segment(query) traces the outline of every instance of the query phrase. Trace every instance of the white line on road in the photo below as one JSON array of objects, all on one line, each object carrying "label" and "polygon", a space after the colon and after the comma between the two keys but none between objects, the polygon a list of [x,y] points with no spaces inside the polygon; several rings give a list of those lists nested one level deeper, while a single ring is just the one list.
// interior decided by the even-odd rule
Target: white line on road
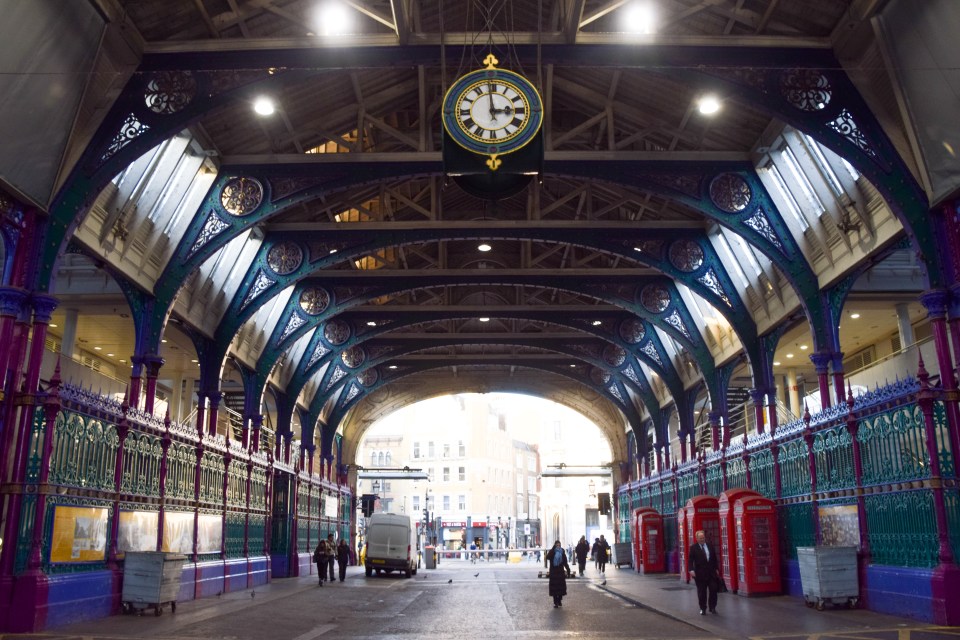
[{"label": "white line on road", "polygon": [[328,624],[317,627],[310,631],[293,638],[293,640],[312,640],[321,636],[337,628],[337,625],[331,624]]}]

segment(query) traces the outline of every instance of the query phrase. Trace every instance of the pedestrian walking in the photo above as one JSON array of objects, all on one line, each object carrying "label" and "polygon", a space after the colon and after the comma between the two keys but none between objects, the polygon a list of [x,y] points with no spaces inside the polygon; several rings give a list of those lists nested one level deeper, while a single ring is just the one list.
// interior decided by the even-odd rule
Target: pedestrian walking
[{"label": "pedestrian walking", "polygon": [[688,564],[687,571],[693,573],[696,586],[700,615],[705,615],[707,608],[713,615],[717,613],[716,606],[717,602],[718,582],[720,577],[718,559],[715,547],[710,543],[706,541],[704,531],[700,530],[695,533],[696,542],[690,547],[688,554]]},{"label": "pedestrian walking", "polygon": [[580,540],[574,550],[578,566],[579,574],[581,578],[584,574],[587,557],[590,551],[590,546],[585,536],[581,536]]},{"label": "pedestrian walking", "polygon": [[[336,558],[337,551],[333,532],[327,535],[326,546],[327,551],[326,560],[326,568],[329,574],[329,580],[331,583],[335,582],[335,572],[334,565]],[[322,570],[320,574],[324,574]]]},{"label": "pedestrian walking", "polygon": [[317,567],[319,586],[322,587],[326,574],[326,569],[328,565],[327,561],[328,555],[332,552],[327,545],[327,540],[321,539],[318,543],[314,552],[313,559]]},{"label": "pedestrian walking", "polygon": [[601,573],[605,573],[605,566],[607,562],[610,546],[603,535],[601,535],[598,540],[597,545],[597,568]]},{"label": "pedestrian walking", "polygon": [[346,574],[346,570],[350,560],[350,548],[345,539],[342,537],[336,549],[336,556],[338,564],[339,574],[339,581],[344,582]]},{"label": "pedestrian walking", "polygon": [[566,583],[566,577],[570,570],[566,553],[562,546],[560,540],[556,540],[552,549],[546,552],[545,564],[548,569],[549,587],[549,594],[553,598],[554,608],[562,607],[562,598],[567,594]]},{"label": "pedestrian walking", "polygon": [[598,556],[597,552],[599,544],[599,538],[595,538],[595,541],[591,547],[591,558],[595,564],[595,568],[598,568]]}]

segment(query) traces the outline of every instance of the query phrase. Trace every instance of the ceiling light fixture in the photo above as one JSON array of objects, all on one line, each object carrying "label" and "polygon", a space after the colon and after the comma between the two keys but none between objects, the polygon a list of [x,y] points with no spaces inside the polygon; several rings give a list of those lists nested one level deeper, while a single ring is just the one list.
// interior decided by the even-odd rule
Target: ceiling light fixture
[{"label": "ceiling light fixture", "polygon": [[255,113],[261,116],[267,116],[272,115],[275,111],[275,107],[273,101],[265,96],[261,96],[256,99],[253,106]]},{"label": "ceiling light fixture", "polygon": [[698,110],[703,115],[712,115],[718,112],[721,106],[720,101],[715,95],[705,95],[698,100]]},{"label": "ceiling light fixture", "polygon": [[486,243],[482,243],[476,248],[480,251],[483,252],[487,252],[491,251],[492,247],[488,244]]},{"label": "ceiling light fixture", "polygon": [[479,320],[481,322],[489,322],[490,318],[488,317],[480,317]]},{"label": "ceiling light fixture", "polygon": [[115,354],[113,353],[107,353],[106,355],[109,357],[114,357]]},{"label": "ceiling light fixture", "polygon": [[637,3],[628,8],[624,15],[624,22],[626,30],[633,33],[646,34],[650,34],[654,33],[655,27],[655,20],[653,11],[649,6]]},{"label": "ceiling light fixture", "polygon": [[191,362],[194,363],[198,363],[198,360],[196,359],[192,359]]},{"label": "ceiling light fixture", "polygon": [[860,318],[860,314],[855,312],[853,312],[849,314],[851,319],[856,319]]},{"label": "ceiling light fixture", "polygon": [[57,328],[58,326],[58,325],[54,323],[50,323],[48,326],[52,328]]},{"label": "ceiling light fixture", "polygon": [[593,326],[598,326],[602,324],[602,321],[598,320],[591,321]]},{"label": "ceiling light fixture", "polygon": [[376,327],[377,325],[378,324],[374,321],[368,321],[366,324],[371,327]]},{"label": "ceiling light fixture", "polygon": [[391,369],[397,369],[397,365],[389,365],[388,368]]},{"label": "ceiling light fixture", "polygon": [[167,339],[163,339],[160,341],[164,344],[168,343],[167,342]]},{"label": "ceiling light fixture", "polygon": [[98,351],[102,350],[102,348],[98,346],[97,346],[93,348],[95,349],[94,350]]},{"label": "ceiling light fixture", "polygon": [[575,368],[577,365],[575,364],[571,364],[569,365],[571,368]]},{"label": "ceiling light fixture", "polygon": [[775,366],[780,366],[781,364],[781,362],[779,361],[774,361],[773,364]]},{"label": "ceiling light fixture", "polygon": [[325,36],[333,36],[345,34],[349,26],[349,17],[345,8],[337,3],[329,3],[321,9],[318,15],[319,33]]},{"label": "ceiling light fixture", "polygon": [[795,356],[794,355],[793,353],[787,353],[786,356],[786,358],[791,359]]},{"label": "ceiling light fixture", "polygon": [[800,350],[804,351],[808,349],[808,345],[804,344],[799,346]]}]

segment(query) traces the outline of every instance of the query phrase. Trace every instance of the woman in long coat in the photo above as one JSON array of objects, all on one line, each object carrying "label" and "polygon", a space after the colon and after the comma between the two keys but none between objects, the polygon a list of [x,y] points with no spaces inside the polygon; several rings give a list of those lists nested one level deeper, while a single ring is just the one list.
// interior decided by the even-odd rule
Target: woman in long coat
[{"label": "woman in long coat", "polygon": [[570,571],[566,553],[562,547],[560,540],[556,540],[553,547],[547,551],[545,561],[546,566],[549,570],[548,574],[549,580],[549,593],[553,599],[555,608],[562,607],[562,597],[567,594],[566,583],[566,576]]}]

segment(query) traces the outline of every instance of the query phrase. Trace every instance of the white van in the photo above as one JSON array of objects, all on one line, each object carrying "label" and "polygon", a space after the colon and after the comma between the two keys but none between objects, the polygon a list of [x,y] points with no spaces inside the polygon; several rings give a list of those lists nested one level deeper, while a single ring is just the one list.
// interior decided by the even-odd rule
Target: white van
[{"label": "white van", "polygon": [[365,574],[369,577],[375,570],[378,575],[382,572],[403,571],[408,578],[417,573],[417,552],[416,531],[409,516],[389,513],[374,513],[367,519],[366,532]]}]

